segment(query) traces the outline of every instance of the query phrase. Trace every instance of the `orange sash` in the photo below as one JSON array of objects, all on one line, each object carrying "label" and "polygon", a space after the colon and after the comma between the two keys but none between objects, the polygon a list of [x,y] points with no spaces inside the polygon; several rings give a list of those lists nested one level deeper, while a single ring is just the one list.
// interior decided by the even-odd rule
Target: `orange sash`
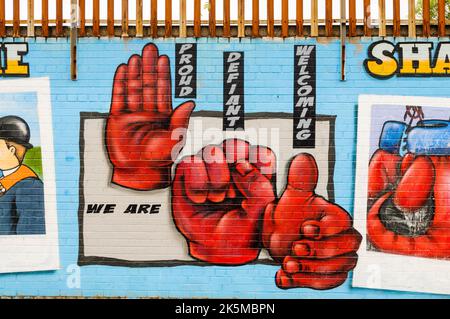
[{"label": "orange sash", "polygon": [[36,173],[27,166],[25,165],[21,165],[18,170],[2,179],[0,179],[0,188],[3,188],[2,191],[4,193],[14,186],[16,184],[22,180],[26,179],[27,178],[33,177],[37,178],[37,177]]}]

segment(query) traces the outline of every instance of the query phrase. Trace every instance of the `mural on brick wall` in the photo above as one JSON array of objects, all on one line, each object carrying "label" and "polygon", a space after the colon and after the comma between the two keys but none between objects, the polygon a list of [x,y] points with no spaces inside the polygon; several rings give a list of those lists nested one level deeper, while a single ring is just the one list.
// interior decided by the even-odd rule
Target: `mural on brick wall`
[{"label": "mural on brick wall", "polygon": [[[424,266],[430,264],[432,269],[444,265],[438,272],[449,268],[447,264],[450,257],[450,222],[448,215],[450,200],[450,144],[449,99],[416,98],[412,97],[384,98],[390,102],[384,104],[381,97],[374,97],[370,105],[362,103],[367,109],[361,116],[359,125],[364,125],[362,117],[369,115],[369,131],[365,133],[360,129],[362,135],[359,141],[358,158],[362,165],[367,157],[362,153],[368,151],[370,158],[367,163],[367,181],[360,180],[361,185],[366,184],[367,194],[361,198],[355,195],[356,202],[355,207],[366,207],[366,228],[367,240],[365,244],[369,256],[383,256],[379,264],[394,264],[390,271],[395,271],[396,262],[408,262],[409,267],[419,268],[426,273],[431,269]],[[432,285],[432,281],[420,280],[417,284],[410,276],[407,282],[399,278],[389,285],[422,286],[424,282],[430,283],[428,290],[435,292],[448,291],[448,280],[443,279],[441,284]],[[386,255],[399,255],[391,260]],[[413,257],[425,257],[427,261]],[[366,199],[365,205],[359,201]]]},{"label": "mural on brick wall", "polygon": [[388,79],[395,76],[402,77],[446,77],[450,76],[450,42],[439,42],[434,50],[434,42],[417,42],[419,41],[393,43],[385,40],[381,40],[373,43],[369,46],[368,53],[368,57],[364,62],[364,66],[368,74],[378,79]]},{"label": "mural on brick wall", "polygon": [[[341,285],[346,279],[349,271],[355,267],[361,236],[352,226],[352,219],[348,212],[334,202],[334,130],[335,116],[315,115],[315,70],[315,46],[304,46],[294,49],[298,54],[294,62],[298,66],[293,113],[249,113],[244,110],[243,53],[236,51],[224,53],[224,111],[194,111],[194,101],[187,101],[173,109],[170,64],[167,56],[159,54],[156,45],[147,44],[141,54],[131,56],[127,64],[119,65],[114,77],[110,113],[82,113],[80,135],[81,152],[80,201],[80,265],[99,264],[133,266],[220,265],[236,266],[251,263],[265,263],[282,266],[275,275],[277,286],[281,288],[305,287],[327,289]],[[196,47],[177,45],[176,96],[195,97]]]},{"label": "mural on brick wall", "polygon": [[50,104],[47,100],[49,95],[49,84],[48,79],[37,79],[40,81],[26,79],[1,81],[0,86],[1,92],[9,92],[0,94],[0,230],[0,256],[8,256],[8,258],[0,258],[0,272],[28,271],[54,269],[58,267],[58,251],[56,213],[56,207],[51,117],[51,111]]}]

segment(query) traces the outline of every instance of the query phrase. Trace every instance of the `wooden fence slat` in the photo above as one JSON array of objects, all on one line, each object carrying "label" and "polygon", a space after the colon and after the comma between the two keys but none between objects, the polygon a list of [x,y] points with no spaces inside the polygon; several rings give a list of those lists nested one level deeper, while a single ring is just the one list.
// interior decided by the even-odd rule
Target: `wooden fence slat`
[{"label": "wooden fence slat", "polygon": [[158,36],[157,31],[158,24],[157,11],[157,1],[159,0],[151,0],[151,35],[154,39],[155,38]]},{"label": "wooden fence slat", "polygon": [[63,34],[63,0],[57,0],[56,3],[56,36],[62,36]]},{"label": "wooden fence slat", "polygon": [[[378,0],[378,13],[379,35],[383,37],[386,36],[386,7],[385,0]],[[413,1],[415,0],[411,0]]]},{"label": "wooden fence slat", "polygon": [[[48,19],[48,0],[42,0],[42,15],[41,22],[42,30],[42,34],[44,37],[48,37],[49,36]],[[81,4],[81,1],[80,2]]]},{"label": "wooden fence slat", "polygon": [[326,0],[326,18],[325,16],[326,24],[326,36],[332,36],[333,25],[332,10],[333,7],[332,0]]},{"label": "wooden fence slat", "polygon": [[311,0],[311,37],[317,37],[318,35],[318,0]]},{"label": "wooden fence slat", "polygon": [[[79,29],[78,36],[82,37],[85,36],[85,0],[79,0],[78,3],[79,8],[78,12],[79,20]],[[43,2],[46,1],[48,0],[43,0]]]},{"label": "wooden fence slat", "polygon": [[223,37],[230,37],[230,0],[223,0],[224,9],[223,16]]},{"label": "wooden fence slat", "polygon": [[165,37],[171,37],[172,35],[172,0],[165,0]]},{"label": "wooden fence slat", "polygon": [[303,26],[304,22],[303,17],[303,0],[297,0],[296,3],[296,32],[297,36],[303,36]]},{"label": "wooden fence slat", "polygon": [[289,15],[288,0],[282,0],[282,28],[281,33],[282,37],[288,37],[289,23]]},{"label": "wooden fence slat", "polygon": [[270,37],[274,37],[274,0],[267,0],[267,35]]},{"label": "wooden fence slat", "polygon": [[245,37],[245,7],[244,0],[238,0],[238,37]]},{"label": "wooden fence slat", "polygon": [[136,0],[136,37],[143,37],[143,0]]},{"label": "wooden fence slat", "polygon": [[179,35],[181,38],[185,38],[187,35],[186,13],[186,0],[180,0],[180,18],[179,31]]},{"label": "wooden fence slat", "polygon": [[97,37],[100,35],[100,19],[99,15],[100,13],[100,9],[99,0],[94,0],[93,3],[93,34],[96,38]]},{"label": "wooden fence slat", "polygon": [[0,37],[4,37],[6,36],[5,21],[5,0],[0,0]]},{"label": "wooden fence slat", "polygon": [[108,0],[107,9],[107,32],[108,36],[114,36],[114,0]]},{"label": "wooden fence slat", "polygon": [[423,12],[422,22],[423,24],[423,36],[425,37],[429,37],[430,35],[430,0],[423,0],[423,8],[422,6]]},{"label": "wooden fence slat", "polygon": [[34,29],[34,0],[28,0],[27,3],[28,3],[27,22],[27,36],[30,37],[34,37],[35,34]]},{"label": "wooden fence slat", "polygon": [[19,0],[14,0],[13,3],[13,37],[19,37],[20,35],[20,4]]},{"label": "wooden fence slat", "polygon": [[356,36],[356,0],[349,0],[349,31],[348,33],[350,37]]},{"label": "wooden fence slat", "polygon": [[216,37],[216,1],[214,0],[209,0],[209,33],[210,37]]},{"label": "wooden fence slat", "polygon": [[446,35],[446,16],[445,7],[446,5],[445,0],[438,0],[438,35],[441,36],[441,37]]},{"label": "wooden fence slat", "polygon": [[201,36],[201,1],[199,0],[194,0],[194,37],[198,37],[197,38]]},{"label": "wooden fence slat", "polygon": [[416,37],[416,17],[415,0],[409,0],[408,7],[408,36],[412,38],[415,37]]},{"label": "wooden fence slat", "polygon": [[259,16],[259,0],[253,0],[252,3],[252,37],[259,37],[259,25],[260,21]]},{"label": "wooden fence slat", "polygon": [[394,37],[396,37],[400,36],[400,31],[401,33],[400,26],[400,0],[394,0],[393,3],[393,33]]},{"label": "wooden fence slat", "polygon": [[371,36],[372,34],[371,15],[370,0],[364,0],[364,35],[367,36]]},{"label": "wooden fence slat", "polygon": [[121,21],[122,29],[122,37],[128,37],[128,0],[122,0],[122,9],[121,7],[122,13],[122,23]]}]

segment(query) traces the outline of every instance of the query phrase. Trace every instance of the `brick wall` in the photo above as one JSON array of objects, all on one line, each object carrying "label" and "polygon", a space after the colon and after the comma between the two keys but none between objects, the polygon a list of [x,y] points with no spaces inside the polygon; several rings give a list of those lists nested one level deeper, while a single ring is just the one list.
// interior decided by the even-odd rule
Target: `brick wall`
[{"label": "brick wall", "polygon": [[[309,289],[279,289],[274,279],[280,265],[271,261],[266,251],[256,260],[244,265],[216,265],[209,260],[203,264],[188,254],[188,242],[195,241],[196,236],[176,229],[170,203],[177,199],[169,185],[139,189],[111,181],[113,167],[117,166],[108,154],[109,147],[103,138],[111,101],[113,80],[116,68],[134,54],[140,55],[148,40],[134,39],[126,41],[119,39],[80,39],[78,47],[78,81],[70,81],[70,43],[65,39],[38,39],[28,40],[28,53],[22,57],[29,66],[29,78],[48,77],[50,82],[53,139],[60,269],[52,271],[0,274],[0,296],[96,296],[161,297],[315,298],[433,298],[432,294],[356,288],[352,287],[352,274],[337,288],[321,291]],[[277,128],[278,140],[270,142],[273,148],[279,144],[275,196],[281,197],[286,182],[288,164],[297,153],[308,152],[314,155],[319,171],[319,181],[316,192],[330,201],[330,205],[337,204],[354,216],[355,185],[357,152],[358,96],[366,94],[434,97],[446,97],[449,79],[441,77],[394,77],[388,80],[380,80],[368,75],[363,65],[369,46],[379,39],[362,38],[347,45],[346,81],[340,81],[340,42],[333,40],[323,42],[310,39],[300,40],[289,38],[284,40],[214,39],[154,40],[160,53],[168,56],[171,66],[172,94],[175,95],[176,43],[197,43],[196,76],[196,97],[191,99],[196,105],[189,127],[188,145],[175,160],[176,165],[183,155],[192,155],[209,142],[202,133],[209,127],[222,131],[224,92],[224,52],[244,52],[244,72],[245,122],[246,130],[259,129],[270,126]],[[292,115],[294,111],[294,45],[316,45],[315,119],[316,129],[315,147],[294,149],[292,143]],[[132,204],[159,204],[159,213],[134,215],[122,212]],[[114,214],[88,213],[88,205],[115,204]],[[173,97],[174,108],[187,100]],[[440,111],[444,120],[449,117],[444,108]],[[393,113],[393,120],[404,120]],[[194,132],[200,132],[200,137],[194,137]],[[0,82],[13,80],[5,77]],[[249,230],[260,232],[259,227]],[[124,179],[134,179],[132,174]],[[120,139],[116,132],[113,139]],[[49,125],[41,121],[40,126]],[[8,98],[14,101],[14,94]],[[378,112],[371,116],[376,119]]]}]

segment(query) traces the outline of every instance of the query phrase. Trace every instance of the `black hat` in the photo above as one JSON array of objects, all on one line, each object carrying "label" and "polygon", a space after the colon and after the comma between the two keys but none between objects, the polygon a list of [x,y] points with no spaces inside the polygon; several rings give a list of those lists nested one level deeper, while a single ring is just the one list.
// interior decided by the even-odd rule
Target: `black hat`
[{"label": "black hat", "polygon": [[24,146],[28,149],[33,148],[33,145],[29,143],[30,139],[30,129],[26,121],[21,118],[17,116],[6,116],[0,118],[0,139],[14,142]]}]

